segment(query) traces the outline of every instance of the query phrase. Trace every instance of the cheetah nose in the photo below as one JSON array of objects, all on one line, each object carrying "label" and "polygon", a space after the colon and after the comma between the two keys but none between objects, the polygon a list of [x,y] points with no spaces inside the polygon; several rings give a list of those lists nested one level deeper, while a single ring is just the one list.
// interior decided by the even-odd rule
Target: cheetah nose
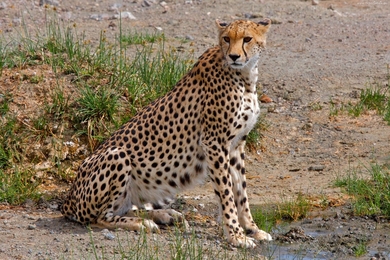
[{"label": "cheetah nose", "polygon": [[235,62],[239,57],[240,59],[240,55],[236,54],[229,54],[229,57]]}]

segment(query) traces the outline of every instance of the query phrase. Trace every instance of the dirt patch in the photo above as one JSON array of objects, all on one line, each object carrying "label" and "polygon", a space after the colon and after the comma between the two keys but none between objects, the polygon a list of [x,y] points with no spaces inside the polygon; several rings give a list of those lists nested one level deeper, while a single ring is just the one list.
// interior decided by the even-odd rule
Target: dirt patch
[{"label": "dirt patch", "polygon": [[[86,40],[97,43],[102,29],[108,37],[117,37],[119,20],[113,18],[119,11],[130,12],[136,19],[122,18],[122,28],[129,30],[133,29],[162,30],[168,38],[182,38],[188,41],[183,48],[193,48],[197,56],[216,43],[215,18],[227,21],[239,18],[258,19],[263,16],[271,18],[274,23],[269,34],[267,51],[260,63],[260,88],[275,102],[263,105],[262,111],[270,125],[262,140],[261,147],[248,155],[248,190],[251,204],[275,203],[285,197],[293,197],[299,192],[335,201],[343,197],[340,191],[331,184],[337,174],[342,174],[352,167],[362,167],[371,162],[390,163],[389,151],[390,129],[380,117],[371,112],[355,118],[344,115],[330,117],[330,102],[356,102],[360,90],[365,88],[368,82],[386,82],[388,74],[386,67],[390,62],[390,4],[385,1],[361,1],[357,0],[335,1],[320,1],[317,6],[308,1],[202,1],[166,1],[165,4],[158,1],[43,1],[54,5],[39,5],[38,1],[17,1],[0,2],[0,28],[2,36],[12,39],[24,25],[33,33],[43,26],[53,11],[66,23],[75,24],[79,32],[85,31]],[[59,258],[69,254],[77,258],[86,255],[91,256],[89,234],[85,228],[63,220],[54,202],[40,206],[28,206],[17,208],[2,207],[0,215],[0,259]],[[315,231],[314,240],[298,242],[325,252],[323,258],[352,257],[351,246],[340,247],[348,242],[350,237],[366,241],[373,248],[365,255],[380,258],[389,258],[388,221],[350,217],[344,219],[336,214],[326,219],[326,212],[322,212],[321,216],[294,224],[301,227],[307,233],[306,229],[327,231]],[[44,67],[36,71],[20,71],[18,75],[5,75],[10,81],[2,81],[0,88],[14,92],[16,109],[27,112],[35,106],[41,106],[42,97],[51,87],[50,72]],[[197,218],[191,223],[199,228],[198,233],[208,246],[224,244],[216,226],[217,210],[210,183],[181,195],[188,202],[184,207],[187,211],[195,210],[207,219]],[[43,72],[48,80],[37,86],[20,84],[20,75],[39,75]],[[116,241],[105,239],[102,233],[94,231],[93,235],[107,250],[110,259],[117,245]],[[167,233],[154,236],[158,240],[167,241]],[[117,236],[125,236],[126,232],[120,231]]]}]

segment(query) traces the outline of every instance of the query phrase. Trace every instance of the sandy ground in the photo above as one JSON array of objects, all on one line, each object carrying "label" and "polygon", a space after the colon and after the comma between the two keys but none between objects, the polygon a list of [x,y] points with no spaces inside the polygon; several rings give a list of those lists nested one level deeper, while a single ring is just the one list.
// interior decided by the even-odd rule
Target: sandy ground
[{"label": "sandy ground", "polygon": [[[98,42],[100,30],[105,30],[108,37],[115,37],[118,33],[119,20],[113,18],[118,11],[129,12],[137,19],[122,19],[122,28],[141,30],[162,30],[168,38],[184,38],[188,40],[182,47],[194,49],[196,57],[216,43],[215,18],[229,22],[234,19],[248,19],[257,20],[261,17],[270,17],[274,23],[269,34],[266,53],[260,63],[259,87],[275,102],[262,105],[262,111],[269,126],[258,150],[248,153],[248,190],[251,204],[268,204],[295,196],[300,192],[316,198],[332,201],[343,201],[343,194],[331,184],[335,177],[357,167],[362,169],[370,163],[390,164],[389,148],[390,128],[376,113],[367,113],[356,118],[346,115],[330,116],[331,101],[337,104],[357,101],[361,89],[366,88],[371,81],[386,84],[388,75],[387,67],[390,62],[390,4],[386,1],[338,0],[320,1],[316,6],[310,1],[287,0],[197,1],[90,1],[71,0],[67,1],[42,1],[54,4],[55,11],[52,6],[39,5],[38,1],[0,1],[0,32],[6,38],[16,32],[22,20],[32,32],[44,24],[50,12],[54,12],[66,23],[74,23],[80,32],[85,31],[86,38],[93,42]],[[0,209],[0,259],[54,259],[72,255],[78,260],[89,243],[89,235],[84,228],[64,220],[56,209],[56,201],[38,206],[29,205],[13,208],[6,206]],[[181,194],[190,209],[194,207],[215,221],[217,209],[210,182],[201,187]],[[116,246],[114,241],[101,239],[102,234],[98,231],[93,235],[110,250]],[[214,239],[219,239],[216,225],[209,221],[208,228],[214,230]],[[158,237],[164,239],[164,234]]]}]

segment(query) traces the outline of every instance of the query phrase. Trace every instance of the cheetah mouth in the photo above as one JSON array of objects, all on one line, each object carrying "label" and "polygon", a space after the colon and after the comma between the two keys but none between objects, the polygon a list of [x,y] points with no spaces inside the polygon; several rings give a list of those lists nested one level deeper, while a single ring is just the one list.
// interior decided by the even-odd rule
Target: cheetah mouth
[{"label": "cheetah mouth", "polygon": [[243,67],[245,65],[241,63],[239,63],[234,62],[229,65],[236,68],[240,67]]}]

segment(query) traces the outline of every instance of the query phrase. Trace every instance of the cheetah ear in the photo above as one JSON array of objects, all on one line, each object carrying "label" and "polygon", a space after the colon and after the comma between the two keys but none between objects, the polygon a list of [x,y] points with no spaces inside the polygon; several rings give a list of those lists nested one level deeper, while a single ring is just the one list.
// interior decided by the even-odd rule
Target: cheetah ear
[{"label": "cheetah ear", "polygon": [[269,29],[271,25],[271,20],[267,18],[264,18],[264,19],[258,22],[257,24],[262,26],[263,27],[262,29],[265,34]]},{"label": "cheetah ear", "polygon": [[218,28],[220,29],[224,29],[229,25],[225,22],[221,22],[220,20],[216,19],[216,23]]}]

